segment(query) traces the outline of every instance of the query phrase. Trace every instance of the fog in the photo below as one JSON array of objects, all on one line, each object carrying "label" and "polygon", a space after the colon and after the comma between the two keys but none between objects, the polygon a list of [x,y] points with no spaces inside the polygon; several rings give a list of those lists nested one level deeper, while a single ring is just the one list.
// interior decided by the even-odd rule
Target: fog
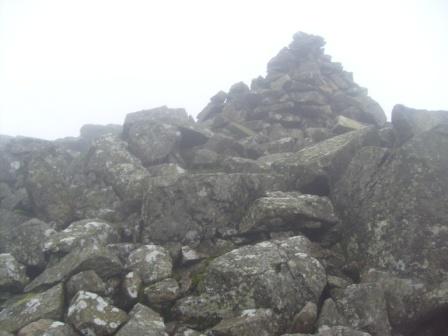
[{"label": "fog", "polygon": [[327,40],[326,52],[352,72],[357,83],[369,89],[369,93],[389,114],[394,104],[399,103],[418,108],[448,110],[446,83],[448,76],[448,2],[444,0],[418,1],[288,1],[239,1],[193,0],[189,1],[87,0],[0,0],[0,134],[23,135],[51,139],[77,135],[81,126],[88,123],[122,123],[126,113],[159,106],[184,107],[192,116],[196,116],[218,90],[227,90],[234,82],[243,81],[249,84],[252,78],[265,74],[267,62],[283,47],[289,44],[294,33],[299,30],[323,36]]}]

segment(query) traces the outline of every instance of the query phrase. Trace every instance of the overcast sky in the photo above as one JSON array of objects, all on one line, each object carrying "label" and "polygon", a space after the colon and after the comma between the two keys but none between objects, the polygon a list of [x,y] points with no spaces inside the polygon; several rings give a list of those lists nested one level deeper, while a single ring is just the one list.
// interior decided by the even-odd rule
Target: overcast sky
[{"label": "overcast sky", "polygon": [[355,81],[368,88],[371,96],[379,102],[387,114],[396,102],[419,108],[448,110],[448,0],[347,1],[287,0],[187,0],[0,0],[0,134],[33,136],[50,139],[78,135],[80,126],[87,123],[122,123],[126,113],[163,105],[186,108],[188,113],[194,116],[208,103],[210,97],[220,90],[227,91],[234,82],[244,81],[249,85],[252,78],[265,74],[267,62],[284,46],[289,44],[294,33],[299,30],[323,36],[327,42],[326,52],[343,64],[345,69],[354,73]]}]

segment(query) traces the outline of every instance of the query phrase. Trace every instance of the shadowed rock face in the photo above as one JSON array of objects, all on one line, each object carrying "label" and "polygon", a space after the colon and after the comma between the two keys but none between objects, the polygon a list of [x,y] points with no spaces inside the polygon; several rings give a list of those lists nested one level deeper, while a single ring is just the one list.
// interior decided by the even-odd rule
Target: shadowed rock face
[{"label": "shadowed rock face", "polygon": [[216,336],[271,336],[290,335],[341,336],[435,336],[448,335],[448,112],[416,110],[398,104],[388,124],[381,108],[340,64],[324,54],[324,38],[297,32],[291,44],[269,61],[266,76],[254,79],[250,86],[240,82],[212,97],[195,122],[183,108],[160,107],[127,114],[123,125],[85,125],[78,137],[49,141],[20,137],[0,137],[0,336],[23,335],[67,336],[83,335]]}]

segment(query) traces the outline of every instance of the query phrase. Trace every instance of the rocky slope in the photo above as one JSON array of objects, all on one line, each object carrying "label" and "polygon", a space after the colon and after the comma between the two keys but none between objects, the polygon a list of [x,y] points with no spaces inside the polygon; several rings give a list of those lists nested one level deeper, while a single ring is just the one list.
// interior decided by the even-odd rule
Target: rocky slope
[{"label": "rocky slope", "polygon": [[392,123],[387,123],[384,112],[339,64],[323,53],[324,40],[319,37],[297,32],[292,43],[269,62],[267,76],[255,79],[250,86],[238,82],[227,92],[217,92],[195,121],[182,109],[159,108],[127,114],[123,125],[85,125],[79,137],[50,141],[19,137],[0,137],[0,335],[43,335],[50,336],[103,335],[248,336],[253,335],[388,336],[447,336],[448,330],[448,112],[415,110],[397,105],[392,112]]}]

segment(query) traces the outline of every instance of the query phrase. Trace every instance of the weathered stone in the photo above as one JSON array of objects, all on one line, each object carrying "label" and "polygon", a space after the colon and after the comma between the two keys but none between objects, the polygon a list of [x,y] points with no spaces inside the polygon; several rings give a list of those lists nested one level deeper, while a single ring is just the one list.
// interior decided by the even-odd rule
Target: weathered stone
[{"label": "weathered stone", "polygon": [[104,295],[106,290],[105,285],[101,278],[97,275],[95,271],[89,270],[90,271],[85,271],[78,273],[74,275],[67,281],[66,286],[66,291],[69,297],[73,297],[77,292],[82,290],[95,293],[100,295]]},{"label": "weathered stone", "polygon": [[129,272],[125,277],[121,285],[124,298],[124,300],[128,304],[135,303],[138,299],[141,288],[143,283],[141,277],[135,272]]},{"label": "weathered stone", "polygon": [[439,282],[446,278],[448,261],[446,250],[447,231],[443,224],[448,216],[447,203],[448,175],[442,172],[448,171],[448,126],[440,125],[432,130],[419,134],[391,153],[373,149],[363,153],[353,159],[345,174],[332,193],[333,202],[340,210],[344,224],[344,243],[349,261],[357,262],[363,270],[374,268],[383,269],[404,277],[424,279],[429,282]]},{"label": "weathered stone", "polygon": [[0,252],[10,252],[10,244],[12,240],[12,234],[16,227],[30,219],[30,218],[26,216],[16,212],[4,209],[0,209]]},{"label": "weathered stone", "polygon": [[272,163],[273,169],[279,173],[284,174],[290,183],[294,183],[299,190],[313,194],[323,194],[328,193],[328,188],[336,182],[344,172],[354,154],[361,148],[368,145],[374,145],[378,140],[377,133],[371,126],[360,130],[346,133],[329,139],[309,147],[304,148],[298,152],[291,155],[286,159],[282,158]]},{"label": "weathered stone", "polygon": [[147,336],[167,336],[167,333],[165,331],[165,325],[163,320],[158,314],[142,304],[138,303],[133,308],[129,314],[130,318],[128,322],[116,333],[116,336],[128,336],[132,335]]},{"label": "weathered stone", "polygon": [[20,292],[23,288],[29,281],[29,279],[25,271],[25,267],[19,263],[17,261],[11,254],[2,253],[4,254],[0,254],[0,291]]},{"label": "weathered stone", "polygon": [[181,327],[177,329],[174,335],[175,336],[204,336],[206,335],[198,331],[184,327]]},{"label": "weathered stone", "polygon": [[142,212],[142,216],[144,223],[142,237],[144,242],[151,241],[163,243],[169,241],[179,241],[186,244],[198,242],[202,237],[207,238],[214,236],[217,229],[234,228],[241,218],[245,207],[262,194],[264,188],[262,178],[254,174],[199,174],[182,176],[173,183],[169,185],[153,187],[147,192]]},{"label": "weathered stone", "polygon": [[372,336],[368,333],[364,332],[349,328],[349,327],[342,326],[338,326],[330,327],[325,326],[320,328],[317,334],[285,334],[282,336],[338,336]]},{"label": "weathered stone", "polygon": [[172,272],[172,260],[168,251],[161,246],[153,245],[145,245],[131,252],[126,263],[126,268],[135,272],[140,275],[144,284],[150,284],[162,280],[171,276]]},{"label": "weathered stone", "polygon": [[336,124],[333,127],[333,132],[336,134],[340,134],[345,133],[349,131],[358,130],[363,128],[367,126],[367,125],[361,123],[355,120],[342,116],[338,116],[336,120]]},{"label": "weathered stone", "polygon": [[384,292],[380,285],[370,283],[368,284],[357,284],[348,286],[337,299],[336,303],[339,309],[345,316],[349,325],[355,329],[359,329],[368,332],[373,336],[391,335],[391,327],[389,323],[389,319],[387,313],[387,307]]},{"label": "weathered stone", "polygon": [[37,219],[32,219],[18,226],[11,230],[11,237],[7,243],[6,250],[10,251],[18,261],[27,266],[35,267],[39,269],[43,268],[46,264],[44,252],[44,242],[56,232],[46,223]]},{"label": "weathered stone", "polygon": [[414,136],[420,134],[433,128],[438,125],[444,124],[448,124],[448,111],[435,111],[419,110],[406,107],[402,105],[395,105],[392,111],[392,124],[396,134],[398,144],[401,144],[408,140]]},{"label": "weathered stone", "polygon": [[311,246],[306,238],[298,236],[281,241],[263,242],[253,246],[246,246],[232,251],[213,260],[203,275],[197,275],[198,281],[199,296],[191,296],[177,301],[173,312],[180,320],[192,325],[203,328],[213,325],[221,318],[235,317],[234,310],[241,309],[271,308],[289,320],[309,301],[316,303],[326,283],[325,271],[319,262],[309,255]]},{"label": "weathered stone", "polygon": [[86,124],[81,127],[80,132],[80,138],[86,142],[88,146],[96,139],[107,134],[111,134],[117,136],[121,135],[122,129],[121,125],[112,124],[104,125]]},{"label": "weathered stone", "polygon": [[21,329],[17,334],[17,336],[75,336],[77,335],[71,326],[62,322],[48,319],[42,319],[31,323]]},{"label": "weathered stone", "polygon": [[231,318],[225,319],[215,326],[207,331],[207,335],[214,336],[268,336],[277,334],[280,329],[280,322],[278,316],[270,309],[248,309],[242,311],[238,316]]},{"label": "weathered stone", "polygon": [[52,235],[44,244],[44,251],[47,252],[57,254],[64,254],[68,253],[74,249],[81,249],[90,244],[104,246],[110,243],[117,242],[119,238],[117,229],[110,224],[102,220],[94,219],[87,219],[71,223],[71,224],[64,230]]},{"label": "weathered stone", "polygon": [[196,262],[206,258],[206,255],[203,254],[188,246],[182,246],[181,249],[181,259],[183,264],[188,264]]},{"label": "weathered stone", "polygon": [[141,202],[146,184],[149,177],[148,171],[144,168],[140,161],[128,152],[126,143],[111,135],[106,135],[95,140],[87,156],[86,163],[86,168],[87,172],[93,172],[108,185],[112,187],[119,197],[124,201],[134,206],[138,206]]},{"label": "weathered stone", "polygon": [[317,313],[318,313],[316,304],[312,302],[308,302],[296,316],[294,317],[291,328],[291,331],[297,333],[310,333],[314,330],[317,317]]},{"label": "weathered stone", "polygon": [[337,220],[331,201],[327,198],[313,195],[306,195],[295,192],[272,192],[259,199],[249,208],[248,212],[242,220],[239,226],[239,232],[243,233],[247,232],[262,231],[278,231],[292,228],[297,230],[309,228],[307,225],[310,221],[319,223],[317,229],[322,229],[335,224]]},{"label": "weathered stone", "polygon": [[144,293],[149,306],[150,306],[157,310],[167,306],[167,304],[171,303],[177,299],[180,293],[180,288],[178,282],[174,279],[168,278],[158,282],[157,282],[145,288]]},{"label": "weathered stone", "polygon": [[82,335],[91,335],[104,336],[113,334],[118,328],[128,320],[128,316],[124,311],[109,304],[106,300],[94,293],[84,291],[80,291],[72,300],[68,309],[66,320],[76,328]]},{"label": "weathered stone", "polygon": [[347,326],[348,324],[345,317],[338,309],[333,299],[329,298],[324,301],[320,311],[320,314],[317,323],[318,327],[327,326],[331,327],[334,326]]},{"label": "weathered stone", "polygon": [[62,318],[64,305],[64,296],[62,283],[53,287],[44,292],[36,294],[28,294],[21,296],[17,299],[10,302],[6,308],[0,311],[0,330],[14,332],[34,321],[41,319],[50,319],[59,320]]},{"label": "weathered stone", "polygon": [[117,256],[113,254],[105,247],[91,245],[80,249],[76,249],[72,251],[64,257],[56,264],[48,268],[35,278],[31,283],[26,286],[25,290],[30,291],[38,288],[47,287],[58,282],[67,280],[71,276],[82,271],[93,270],[102,278],[106,278],[118,274],[124,270],[121,263]]}]

